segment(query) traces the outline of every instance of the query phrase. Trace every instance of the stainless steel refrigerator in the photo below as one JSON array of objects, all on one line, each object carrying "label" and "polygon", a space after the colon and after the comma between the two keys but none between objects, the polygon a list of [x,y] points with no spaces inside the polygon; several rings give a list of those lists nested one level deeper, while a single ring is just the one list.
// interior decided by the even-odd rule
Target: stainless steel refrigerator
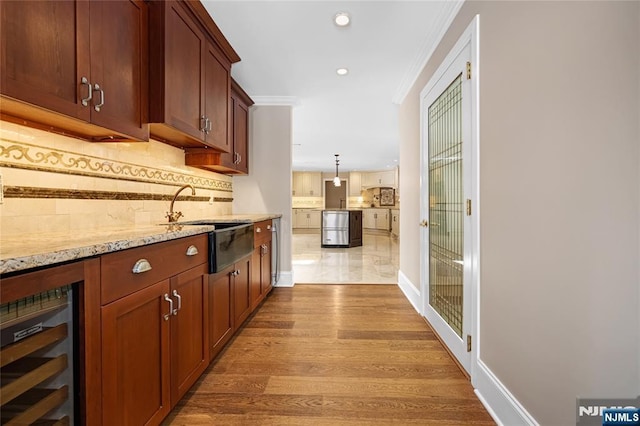
[{"label": "stainless steel refrigerator", "polygon": [[322,247],[339,246],[349,246],[349,211],[341,210],[324,210],[322,213]]}]

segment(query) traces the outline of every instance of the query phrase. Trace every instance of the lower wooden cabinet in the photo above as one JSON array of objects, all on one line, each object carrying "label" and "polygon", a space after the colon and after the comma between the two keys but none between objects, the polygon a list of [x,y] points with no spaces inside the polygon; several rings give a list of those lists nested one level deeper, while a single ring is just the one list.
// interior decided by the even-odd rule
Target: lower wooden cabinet
[{"label": "lower wooden cabinet", "polygon": [[189,270],[171,278],[171,296],[175,298],[174,313],[170,320],[171,330],[171,401],[173,407],[196,381],[209,364],[209,295],[208,277],[206,265]]},{"label": "lower wooden cabinet", "polygon": [[[209,362],[209,300],[208,267],[206,260],[206,235],[200,235],[109,254],[101,257],[101,330],[102,350],[101,377],[102,425],[142,424],[159,424],[207,367]],[[137,288],[132,293],[125,288]]]},{"label": "lower wooden cabinet", "polygon": [[233,272],[233,295],[234,329],[237,330],[252,312],[251,297],[251,274],[252,256],[248,256],[235,264],[235,268]]},{"label": "lower wooden cabinet", "polygon": [[271,274],[272,220],[266,220],[254,224],[254,250],[252,254],[251,294],[251,307],[253,311],[272,289]]},{"label": "lower wooden cabinet", "polygon": [[171,410],[170,376],[170,321],[172,314],[170,303],[166,301],[170,293],[170,280],[167,279],[102,307],[102,425],[130,425],[158,424]]},{"label": "lower wooden cabinet", "polygon": [[231,339],[234,329],[234,322],[232,306],[232,301],[234,277],[232,273],[235,269],[235,264],[216,274],[209,275],[208,279],[209,291],[209,342],[210,346],[209,353],[210,360],[213,360],[224,347],[227,342]]},{"label": "lower wooden cabinet", "polygon": [[142,424],[157,424],[168,414],[171,409],[195,382],[209,364],[208,289],[206,278],[207,269],[205,264],[136,292],[102,307],[102,345],[103,349],[102,376],[103,389],[102,398],[103,425]]}]

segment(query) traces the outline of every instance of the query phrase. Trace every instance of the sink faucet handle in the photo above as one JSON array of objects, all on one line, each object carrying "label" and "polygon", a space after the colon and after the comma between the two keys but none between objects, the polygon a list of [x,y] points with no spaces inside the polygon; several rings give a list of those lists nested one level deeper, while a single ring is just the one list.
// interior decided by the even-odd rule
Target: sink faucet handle
[{"label": "sink faucet handle", "polygon": [[176,212],[167,212],[165,217],[169,219],[167,220],[170,222],[176,222],[179,218],[183,216],[182,212],[178,211]]}]

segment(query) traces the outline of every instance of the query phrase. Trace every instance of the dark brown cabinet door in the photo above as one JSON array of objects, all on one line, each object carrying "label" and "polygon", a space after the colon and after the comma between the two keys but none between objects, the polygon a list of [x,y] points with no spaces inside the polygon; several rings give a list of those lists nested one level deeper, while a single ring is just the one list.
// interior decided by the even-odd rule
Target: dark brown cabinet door
[{"label": "dark brown cabinet door", "polygon": [[240,261],[235,264],[236,275],[234,277],[234,328],[238,329],[247,318],[251,312],[251,276],[252,256],[248,256],[248,257]]},{"label": "dark brown cabinet door", "polygon": [[206,122],[205,140],[207,144],[223,152],[231,152],[231,143],[228,136],[229,125],[230,121],[229,106],[230,88],[230,65],[225,65],[225,62],[212,44],[208,42],[205,57],[205,91],[204,95],[205,103],[205,116],[208,121]]},{"label": "dark brown cabinet door", "polygon": [[164,99],[151,99],[151,108],[165,104],[165,111],[161,111],[162,115],[153,117],[153,122],[165,122],[176,129],[196,139],[204,140],[204,130],[205,126],[203,89],[204,79],[203,57],[206,41],[204,35],[180,3],[171,1],[157,7],[167,7],[164,34],[165,52],[162,66],[164,73],[163,90],[151,92],[154,96],[164,94]]},{"label": "dark brown cabinet door", "polygon": [[221,272],[209,276],[209,312],[210,320],[209,329],[210,359],[212,359],[217,355],[232,336],[233,330],[232,300],[233,290],[233,277],[232,273],[236,268],[232,266]]},{"label": "dark brown cabinet door", "polygon": [[262,299],[262,276],[261,272],[262,266],[262,245],[254,248],[252,255],[251,289],[251,305],[252,309],[256,308]]},{"label": "dark brown cabinet door", "polygon": [[261,288],[263,297],[267,295],[271,291],[272,287],[271,276],[272,271],[271,262],[271,256],[272,240],[269,240],[264,243],[264,250],[262,251],[261,268]]},{"label": "dark brown cabinet door", "polygon": [[102,401],[103,425],[146,424],[158,424],[170,411],[170,328],[169,304],[164,297],[169,297],[170,283],[168,279],[160,282],[102,307]]},{"label": "dark brown cabinet door", "polygon": [[234,102],[233,127],[233,149],[236,159],[235,168],[240,172],[247,174],[248,172],[248,122],[249,114],[247,105],[240,101]]},{"label": "dark brown cabinet door", "polygon": [[[0,90],[3,95],[89,122],[91,109],[81,104],[81,99],[88,97],[90,80],[89,41],[89,1],[1,1],[0,5],[2,46],[1,84]],[[88,81],[86,85],[80,84],[83,77]]]},{"label": "dark brown cabinet door", "polygon": [[141,139],[149,139],[148,122],[148,9],[146,4],[139,0],[127,0],[125,1],[98,1],[90,2],[91,16],[91,81],[93,85],[93,98],[90,106],[92,122],[106,128],[113,129]]},{"label": "dark brown cabinet door", "polygon": [[362,219],[362,211],[349,211],[349,247],[359,246],[363,245],[362,244],[362,226],[363,228]]},{"label": "dark brown cabinet door", "polygon": [[207,266],[203,265],[189,270],[171,278],[171,296],[174,301],[174,314],[171,318],[171,372],[172,376],[171,393],[172,406],[176,404],[179,400],[195,382],[208,365],[209,358],[208,289],[206,278]]}]

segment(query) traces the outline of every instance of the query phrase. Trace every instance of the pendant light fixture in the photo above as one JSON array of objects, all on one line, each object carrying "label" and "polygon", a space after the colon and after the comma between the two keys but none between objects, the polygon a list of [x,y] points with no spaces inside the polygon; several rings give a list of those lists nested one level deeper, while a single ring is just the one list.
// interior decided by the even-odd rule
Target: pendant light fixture
[{"label": "pendant light fixture", "polygon": [[333,183],[335,187],[340,187],[341,185],[341,181],[339,177],[338,172],[339,158],[338,160],[339,154],[335,154],[336,160],[335,159],[336,165],[336,174],[333,180]]}]

